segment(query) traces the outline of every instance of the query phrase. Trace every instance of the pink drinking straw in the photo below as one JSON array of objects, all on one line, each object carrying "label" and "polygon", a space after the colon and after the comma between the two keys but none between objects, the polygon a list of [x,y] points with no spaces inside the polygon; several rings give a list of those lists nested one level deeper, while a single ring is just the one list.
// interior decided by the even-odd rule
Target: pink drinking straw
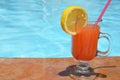
[{"label": "pink drinking straw", "polygon": [[108,0],[107,2],[100,15],[95,23],[97,25],[100,20],[101,20],[103,15],[105,12],[111,1],[112,0]]}]

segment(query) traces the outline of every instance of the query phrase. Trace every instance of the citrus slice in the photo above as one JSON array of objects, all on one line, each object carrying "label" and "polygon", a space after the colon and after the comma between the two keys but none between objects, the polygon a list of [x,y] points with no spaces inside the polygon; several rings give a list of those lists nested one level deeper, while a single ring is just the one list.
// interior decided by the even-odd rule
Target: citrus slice
[{"label": "citrus slice", "polygon": [[67,7],[62,14],[61,21],[61,25],[63,30],[69,34],[75,35],[79,30],[80,28],[86,25],[88,17],[87,13],[84,8],[83,8],[79,6],[69,6],[71,7]]}]

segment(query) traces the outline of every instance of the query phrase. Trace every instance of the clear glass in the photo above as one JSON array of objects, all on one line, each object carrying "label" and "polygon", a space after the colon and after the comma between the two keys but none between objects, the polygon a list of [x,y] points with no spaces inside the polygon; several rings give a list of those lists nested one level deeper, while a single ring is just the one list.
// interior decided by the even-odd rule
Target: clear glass
[{"label": "clear glass", "polygon": [[107,39],[108,41],[108,43],[109,41],[110,43],[109,38],[107,35],[101,36],[100,35],[101,31],[100,33],[100,27],[98,25],[92,24],[87,24],[86,26],[81,28],[79,32],[80,33],[76,33],[78,34],[72,36],[72,53],[73,57],[77,60],[77,62],[76,66],[73,67],[73,71],[71,73],[72,77],[77,78],[82,78],[80,77],[84,76],[88,78],[90,78],[92,76],[92,72],[93,72],[91,68],[90,69],[89,61],[93,59],[99,54],[107,54],[110,48],[110,44],[109,43],[108,48],[105,52],[97,50],[98,43],[98,39],[103,38]]},{"label": "clear glass", "polygon": [[88,76],[90,75],[89,65],[90,66],[88,62],[89,61],[78,61],[77,65],[76,63],[76,68],[75,72],[78,74]]}]

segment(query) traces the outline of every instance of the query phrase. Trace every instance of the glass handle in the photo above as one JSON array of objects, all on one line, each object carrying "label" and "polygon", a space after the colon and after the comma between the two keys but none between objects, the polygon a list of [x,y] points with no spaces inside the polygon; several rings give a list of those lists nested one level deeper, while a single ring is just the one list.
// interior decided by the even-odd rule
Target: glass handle
[{"label": "glass handle", "polygon": [[[103,38],[107,39],[108,43],[108,49],[105,51],[101,51],[97,50],[97,56],[103,56],[107,56],[107,54],[110,50],[110,38],[108,37],[112,37],[107,33],[103,33],[101,32],[99,33],[105,36],[100,36],[99,39],[102,38]],[[101,54],[102,54],[103,55],[101,55]]]}]

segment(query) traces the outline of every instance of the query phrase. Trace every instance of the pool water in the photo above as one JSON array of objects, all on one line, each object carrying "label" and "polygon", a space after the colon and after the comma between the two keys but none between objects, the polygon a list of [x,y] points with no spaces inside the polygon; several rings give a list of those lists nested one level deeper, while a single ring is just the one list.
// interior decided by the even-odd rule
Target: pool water
[{"label": "pool water", "polygon": [[[75,5],[79,6],[83,6],[85,8],[89,15],[89,21],[95,21],[99,15],[105,4],[107,0],[70,0],[72,1],[66,0],[1,0],[0,3],[0,57],[34,57],[34,58],[38,57],[43,58],[50,57],[54,58],[55,57],[72,57],[71,52],[71,35],[68,34],[63,31],[61,27],[60,22],[61,15],[64,9],[69,6]],[[109,33],[112,37],[111,38],[111,49],[109,57],[110,56],[120,56],[120,23],[119,25],[120,17],[120,8],[119,3],[120,5],[120,0],[112,0],[111,4],[110,5],[102,19],[104,20],[99,24],[101,27],[101,31]],[[107,43],[105,39],[101,39],[100,41],[99,39],[99,44],[98,48],[103,51],[106,50]]]}]

